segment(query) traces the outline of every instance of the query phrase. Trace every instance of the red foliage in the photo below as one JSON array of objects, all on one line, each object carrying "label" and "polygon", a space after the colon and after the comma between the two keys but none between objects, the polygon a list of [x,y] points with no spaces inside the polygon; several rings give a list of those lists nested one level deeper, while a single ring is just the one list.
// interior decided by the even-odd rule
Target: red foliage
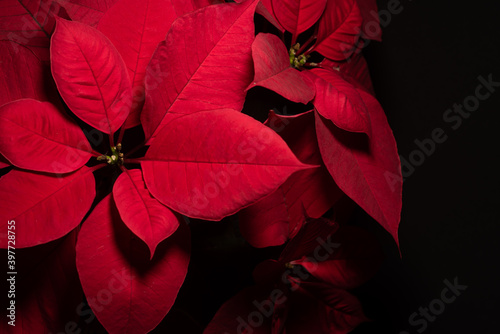
[{"label": "red foliage", "polygon": [[[205,333],[233,332],[251,326],[256,333],[346,333],[367,320],[356,297],[347,291],[364,283],[376,272],[380,258],[376,243],[366,232],[325,219],[326,215],[344,221],[348,196],[381,224],[396,240],[401,206],[401,173],[395,142],[382,109],[374,97],[366,63],[359,52],[364,38],[381,38],[368,31],[371,12],[376,10],[375,1],[242,0],[232,4],[217,0],[185,0],[33,1],[10,0],[0,3],[0,226],[0,244],[13,259],[11,271],[16,271],[14,251],[19,250],[31,267],[18,270],[24,277],[18,307],[18,327],[4,326],[3,331],[39,333],[65,330],[82,311],[81,286],[92,312],[109,333],[145,333],[155,329],[172,307],[188,272],[191,251],[190,218],[216,221],[239,212],[240,232],[252,246],[263,247],[287,244],[279,259],[264,261],[254,272],[257,285],[246,289],[222,306]],[[305,114],[280,115],[278,101],[265,124],[242,112],[248,91],[257,86],[281,95],[288,105],[307,105]],[[241,318],[254,311],[256,297],[269,312],[258,327]],[[255,13],[266,19],[271,30],[260,32]],[[318,64],[309,60],[314,50],[324,58]]]}]

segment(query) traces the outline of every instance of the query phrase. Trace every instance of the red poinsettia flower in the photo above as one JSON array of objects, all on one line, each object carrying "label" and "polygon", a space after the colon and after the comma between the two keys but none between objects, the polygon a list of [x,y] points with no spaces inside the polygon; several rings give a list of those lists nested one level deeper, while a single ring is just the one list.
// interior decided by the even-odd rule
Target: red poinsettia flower
[{"label": "red poinsettia flower", "polygon": [[254,272],[254,277],[257,284],[240,292],[221,307],[204,333],[294,333],[298,334],[309,333],[348,333],[362,322],[368,320],[364,315],[359,300],[347,291],[364,283],[376,273],[381,262],[381,250],[373,236],[362,229],[346,226],[341,226],[325,219],[308,219],[301,230],[291,239],[278,260],[268,260],[258,265]]},{"label": "red poinsettia flower", "polygon": [[[261,0],[242,0],[232,4],[217,0],[126,0],[96,1],[9,0],[1,4],[0,37],[0,227],[6,231],[15,222],[15,245],[26,262],[21,267],[19,313],[34,315],[20,320],[22,332],[74,331],[77,320],[88,322],[96,316],[109,333],[145,333],[154,329],[170,310],[185,279],[190,257],[190,231],[182,216],[216,221],[240,211],[241,233],[257,248],[289,242],[279,260],[265,262],[255,271],[258,287],[247,289],[223,306],[207,331],[220,332],[220,328],[263,330],[267,333],[347,332],[366,319],[356,298],[345,291],[362,283],[374,271],[375,253],[363,253],[373,241],[362,233],[320,219],[307,222],[304,215],[319,219],[333,206],[334,215],[340,216],[347,195],[383,225],[396,239],[401,205],[401,178],[395,143],[381,107],[375,99],[363,58],[357,53],[366,38],[380,38],[367,25],[374,2],[359,0]],[[265,125],[242,113],[247,91],[257,85],[275,91],[289,101],[314,106],[307,112],[289,117],[271,113]],[[264,294],[263,302],[272,311],[255,327],[249,317],[235,324],[234,315],[251,310],[252,298]],[[279,30],[282,38],[264,32],[255,36],[255,12],[261,15]],[[343,246],[321,257],[316,241],[331,237]],[[0,235],[0,248],[13,247],[12,233]],[[318,65],[310,61],[313,51],[325,57]],[[81,287],[92,312],[82,302]]]},{"label": "red poinsettia flower", "polygon": [[[303,135],[298,146],[294,146],[294,135],[285,130],[283,136],[297,156],[312,164],[324,165],[335,182],[327,183],[321,169],[296,175],[294,180],[290,180],[273,195],[274,201],[263,201],[243,211],[240,225],[244,235],[251,244],[257,247],[279,245],[295,234],[301,218],[300,205],[304,205],[309,216],[317,218],[323,215],[340,196],[332,195],[338,192],[338,188],[374,218],[398,241],[397,232],[400,218],[402,182],[399,159],[395,141],[382,109],[374,97],[366,64],[357,50],[361,37],[379,39],[379,35],[367,31],[370,21],[367,11],[372,10],[373,5],[361,6],[364,1],[349,0],[335,1],[311,1],[271,0],[266,3],[278,22],[291,34],[292,45],[288,52],[283,40],[273,34],[261,33],[256,36],[252,49],[255,72],[254,80],[249,88],[259,86],[269,89],[294,102],[305,103],[312,102],[315,111],[308,117],[302,116],[296,122],[302,125],[299,132]],[[316,23],[315,30],[302,46],[294,43]],[[325,58],[319,63],[311,63],[308,59],[314,51]],[[297,131],[292,124],[290,132]]]}]

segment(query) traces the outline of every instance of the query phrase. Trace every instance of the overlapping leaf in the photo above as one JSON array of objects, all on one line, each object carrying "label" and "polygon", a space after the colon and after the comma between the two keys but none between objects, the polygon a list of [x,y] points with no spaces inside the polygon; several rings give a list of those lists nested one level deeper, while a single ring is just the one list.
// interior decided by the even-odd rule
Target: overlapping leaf
[{"label": "overlapping leaf", "polygon": [[395,141],[383,110],[374,97],[364,91],[358,90],[370,114],[372,134],[372,140],[368,140],[366,135],[347,132],[337,127],[330,121],[316,113],[316,126],[320,150],[325,164],[339,187],[344,192],[382,225],[394,238],[398,242],[397,232],[400,218],[402,191],[402,181],[400,164]]},{"label": "overlapping leaf", "polygon": [[259,86],[272,90],[289,100],[306,104],[314,98],[314,87],[308,78],[303,76],[302,73],[290,66],[288,51],[283,43],[276,35],[260,33],[256,37],[252,45],[252,51],[255,73],[254,79],[252,83],[248,88]]},{"label": "overlapping leaf", "polygon": [[178,226],[181,218],[150,195],[149,191],[147,190],[140,170],[135,169],[122,173],[115,182],[113,190],[113,194],[116,199],[116,205],[122,220],[130,229],[135,234],[145,242],[149,247],[151,258],[153,257],[155,249],[159,243],[174,233]]},{"label": "overlapping leaf", "polygon": [[69,16],[73,21],[77,21],[92,26],[96,26],[99,21],[106,11],[112,7],[116,0],[54,0],[58,3],[63,7],[64,7]]},{"label": "overlapping leaf", "polygon": [[49,45],[49,40],[55,24],[55,18],[58,14],[65,18],[65,13],[58,4],[51,0],[2,0],[0,4],[0,40],[5,40],[27,46],[43,60],[49,60],[49,55],[48,51]]},{"label": "overlapping leaf", "polygon": [[[16,224],[16,248],[29,247],[45,243],[59,238],[71,231],[79,224],[89,209],[95,197],[95,183],[93,175],[86,166],[71,174],[57,175],[34,173],[17,170],[13,170],[0,178],[0,228],[6,232],[8,221],[14,220]],[[0,234],[0,248],[7,248],[7,234]]]},{"label": "overlapping leaf", "polygon": [[370,134],[370,123],[367,109],[360,95],[353,85],[344,80],[337,71],[321,69],[314,69],[304,73],[314,82],[316,89],[316,95],[313,103],[317,111],[324,117],[332,121],[338,127],[346,131]]},{"label": "overlapping leaf", "polygon": [[50,173],[66,173],[74,171],[84,165],[91,156],[91,146],[79,126],[71,119],[58,110],[50,102],[41,102],[31,99],[22,99],[3,105],[0,109],[0,153],[6,157],[13,165],[21,168]]},{"label": "overlapping leaf", "polygon": [[50,68],[41,61],[31,50],[26,47],[16,43],[7,41],[0,41],[0,106],[8,102],[24,98],[32,98],[41,101],[49,101],[56,102],[58,95],[56,87],[50,74]]},{"label": "overlapping leaf", "polygon": [[176,18],[194,10],[196,5],[191,1],[159,0],[146,0],[142,1],[130,0],[118,0],[114,6],[104,14],[97,28],[108,37],[121,55],[127,67],[133,90],[133,103],[131,113],[127,121],[126,128],[140,124],[140,114],[144,101],[144,79],[147,65],[159,42],[164,40],[173,22]]},{"label": "overlapping leaf", "polygon": [[327,3],[327,0],[271,0],[274,13],[281,25],[293,35],[293,44],[299,34],[305,31],[315,24],[317,20],[321,17]]},{"label": "overlapping leaf", "polygon": [[52,39],[51,48],[51,66],[53,76],[62,97],[70,109],[81,119],[90,125],[106,133],[113,133],[123,124],[129,113],[132,103],[131,86],[125,65],[120,55],[108,39],[95,29],[78,22],[72,22],[60,19],[57,23]]},{"label": "overlapping leaf", "polygon": [[317,218],[321,216],[341,197],[342,193],[333,181],[322,161],[317,142],[314,121],[314,115],[312,111],[294,116],[283,116],[271,113],[266,123],[282,137],[300,161],[319,167],[298,172],[293,175],[276,191],[255,204],[242,210],[239,216],[240,230],[245,239],[255,247],[265,247],[283,244],[289,238],[293,238],[305,221],[304,212],[310,217]]},{"label": "overlapping leaf", "polygon": [[360,28],[363,21],[357,0],[339,0],[337,1],[329,0],[323,15],[319,21],[318,28],[318,35],[314,50],[328,58],[339,61],[346,59],[353,53],[360,36]]},{"label": "overlapping leaf", "polygon": [[245,97],[245,88],[250,84],[253,75],[251,51],[251,47],[254,37],[254,29],[253,18],[258,1],[250,0],[240,4],[223,4],[206,7],[178,19],[174,23],[165,41],[159,45],[149,65],[145,78],[146,94],[146,102],[141,116],[141,120],[147,139],[153,138],[166,122],[165,118],[166,114],[188,114],[204,110],[212,110],[226,108],[241,110]]},{"label": "overlapping leaf", "polygon": [[125,226],[113,201],[112,195],[108,195],[99,203],[85,222],[80,232],[76,249],[78,271],[85,295],[96,316],[109,333],[146,333],[155,328],[171,308],[186,275],[190,254],[190,237],[189,230],[185,224],[181,225],[175,234],[158,246],[154,257],[150,262],[148,247]]},{"label": "overlapping leaf", "polygon": [[212,220],[219,220],[253,203],[277,189],[292,173],[309,167],[298,160],[279,136],[273,131],[252,118],[234,110],[225,109],[202,112],[175,118],[169,123],[165,125],[149,149],[142,164],[145,182],[150,192],[161,202],[174,210],[191,217]]}]

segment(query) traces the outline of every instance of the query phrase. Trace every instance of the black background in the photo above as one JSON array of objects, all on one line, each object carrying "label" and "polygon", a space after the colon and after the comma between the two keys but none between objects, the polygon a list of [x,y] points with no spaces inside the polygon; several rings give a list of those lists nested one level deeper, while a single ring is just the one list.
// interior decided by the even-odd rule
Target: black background
[{"label": "black background", "polygon": [[[497,333],[499,329],[499,251],[500,221],[498,212],[499,202],[499,165],[498,132],[500,107],[500,88],[487,99],[455,130],[443,118],[443,114],[456,103],[461,105],[465,98],[475,94],[479,76],[487,78],[491,73],[495,82],[500,82],[500,6],[491,2],[401,0],[402,11],[383,23],[383,43],[372,42],[364,51],[368,60],[377,96],[385,110],[397,142],[400,155],[407,160],[412,152],[418,148],[414,141],[430,138],[433,129],[442,128],[448,138],[443,144],[436,144],[436,150],[405,180],[403,188],[403,207],[399,233],[402,259],[391,245],[389,236],[373,225],[363,213],[357,213],[357,221],[377,232],[386,248],[387,261],[378,276],[361,291],[366,300],[366,311],[375,321],[358,327],[355,333],[398,333],[405,331],[412,333]],[[411,325],[408,319],[411,314],[440,296],[446,279],[453,281],[456,276],[460,285],[466,285],[467,289],[425,328]],[[377,1],[380,10],[387,9],[388,1]]]}]

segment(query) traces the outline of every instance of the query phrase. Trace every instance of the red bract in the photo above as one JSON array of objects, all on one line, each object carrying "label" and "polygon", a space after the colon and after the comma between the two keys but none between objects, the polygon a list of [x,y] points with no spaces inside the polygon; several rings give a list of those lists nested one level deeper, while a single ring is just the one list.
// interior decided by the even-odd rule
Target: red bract
[{"label": "red bract", "polygon": [[148,245],[150,252],[150,257],[152,258],[157,245],[172,234],[173,234],[181,222],[181,218],[168,208],[152,197],[145,185],[142,174],[140,170],[135,169],[130,171],[126,170],[119,176],[115,183],[113,190],[114,197],[121,199],[116,204],[122,220],[130,229]]},{"label": "red bract", "polygon": [[147,0],[143,1],[127,0],[121,0],[106,13],[99,22],[98,29],[108,37],[123,57],[129,75],[133,90],[134,102],[131,111],[132,115],[128,118],[127,128],[139,125],[139,119],[144,99],[144,79],[148,63],[159,42],[163,41],[173,22],[176,18],[196,9],[195,4],[190,1],[175,1]]},{"label": "red bract", "polygon": [[[211,110],[175,118],[165,125],[151,146],[141,164],[144,171],[145,181],[151,193],[163,203],[177,211],[191,217],[213,220],[219,220],[238,211],[273,191],[293,173],[309,167],[297,160],[284,141],[274,132],[253,119],[234,110]],[[244,193],[240,189],[247,189]]]},{"label": "red bract", "polygon": [[[187,114],[199,111],[229,108],[241,111],[245,97],[245,89],[251,81],[252,60],[251,55],[251,47],[254,37],[254,29],[253,18],[258,1],[250,0],[239,4],[228,4],[207,7],[182,17],[174,23],[165,41],[160,43],[150,63],[150,70],[146,75],[146,103],[141,118],[147,140],[151,140],[172,115]],[[226,69],[230,63],[230,70]],[[216,26],[211,22],[217,22]]]},{"label": "red bract", "polygon": [[55,17],[58,16],[66,17],[66,12],[58,4],[51,0],[36,0],[32,1],[26,0],[5,0],[0,3],[0,11],[2,14],[2,20],[0,20],[0,40],[7,40],[14,44],[21,44],[27,46],[43,60],[49,60],[48,47],[49,49],[49,39],[55,25]]},{"label": "red bract", "polygon": [[132,101],[130,81],[126,71],[126,67],[119,53],[107,39],[94,29],[81,23],[59,20],[52,39],[51,50],[51,67],[53,76],[62,97],[68,106],[77,116],[88,124],[105,133],[112,134],[122,125],[129,113]]},{"label": "red bract", "polygon": [[[60,175],[36,173],[14,169],[0,179],[0,214],[1,220],[0,225],[6,232],[8,221],[15,220],[17,225],[16,244],[17,248],[29,247],[45,243],[61,237],[73,230],[81,221],[89,209],[95,197],[95,181],[90,169],[85,166],[74,173]],[[3,233],[0,238],[0,248],[8,248],[7,234]]]},{"label": "red bract", "polygon": [[[29,99],[21,99],[0,107],[0,152],[16,167],[50,173],[66,173],[71,172],[83,166],[91,156],[91,147],[81,129],[74,121],[58,111],[52,104]],[[21,146],[23,154],[18,153]]]},{"label": "red bract", "polygon": [[361,34],[360,29],[363,20],[357,0],[328,0],[324,13],[319,21],[318,28],[317,40],[314,46],[313,50],[320,53],[327,58],[335,60],[343,60],[348,58],[354,51]]},{"label": "red bract", "polygon": [[327,0],[271,0],[273,10],[279,22],[287,31],[291,32],[293,37],[292,44],[295,44],[296,39],[299,34],[305,31],[315,24],[317,20],[321,17],[326,6]]},{"label": "red bract", "polygon": [[[316,114],[316,126],[319,145],[325,164],[339,187],[368,213],[373,217],[393,236],[394,240],[398,243],[398,236],[397,232],[400,218],[402,191],[402,179],[399,159],[396,144],[384,113],[377,101],[369,94],[359,90],[360,94],[370,113],[371,127],[371,136],[370,140],[363,134],[350,133],[337,127],[331,122],[320,115]],[[337,163],[338,159],[342,159],[342,164]]]},{"label": "red bract", "polygon": [[0,41],[0,64],[3,64],[0,68],[0,106],[8,102],[24,98],[30,98],[42,101],[55,101],[58,96],[57,90],[50,74],[50,69],[27,47],[7,41]]},{"label": "red bract", "polygon": [[318,113],[324,117],[330,120],[338,127],[350,132],[358,132],[370,135],[370,122],[368,112],[359,94],[353,86],[344,80],[338,72],[330,70],[318,69],[314,69],[307,72],[309,78],[314,82],[316,89],[316,94],[314,100],[314,105]]},{"label": "red bract", "polygon": [[77,267],[86,297],[96,316],[110,333],[146,333],[154,328],[169,311],[184,280],[189,262],[190,250],[189,231],[185,225],[181,225],[176,233],[158,248],[154,258],[150,261],[149,249],[127,229],[121,220],[111,195],[107,195],[97,206],[87,220],[80,233],[76,250],[77,254]]},{"label": "red bract", "polygon": [[313,99],[314,95],[314,88],[311,82],[298,71],[290,66],[287,49],[279,38],[271,34],[262,34],[257,35],[252,45],[252,54],[254,63],[255,73],[254,80],[248,89],[256,86],[260,86],[274,91],[293,102],[307,103]]},{"label": "red bract", "polygon": [[110,9],[117,0],[104,0],[100,1],[90,0],[54,0],[59,4],[64,7],[70,18],[74,21],[82,22],[91,26],[95,26],[99,21],[104,14]]}]

